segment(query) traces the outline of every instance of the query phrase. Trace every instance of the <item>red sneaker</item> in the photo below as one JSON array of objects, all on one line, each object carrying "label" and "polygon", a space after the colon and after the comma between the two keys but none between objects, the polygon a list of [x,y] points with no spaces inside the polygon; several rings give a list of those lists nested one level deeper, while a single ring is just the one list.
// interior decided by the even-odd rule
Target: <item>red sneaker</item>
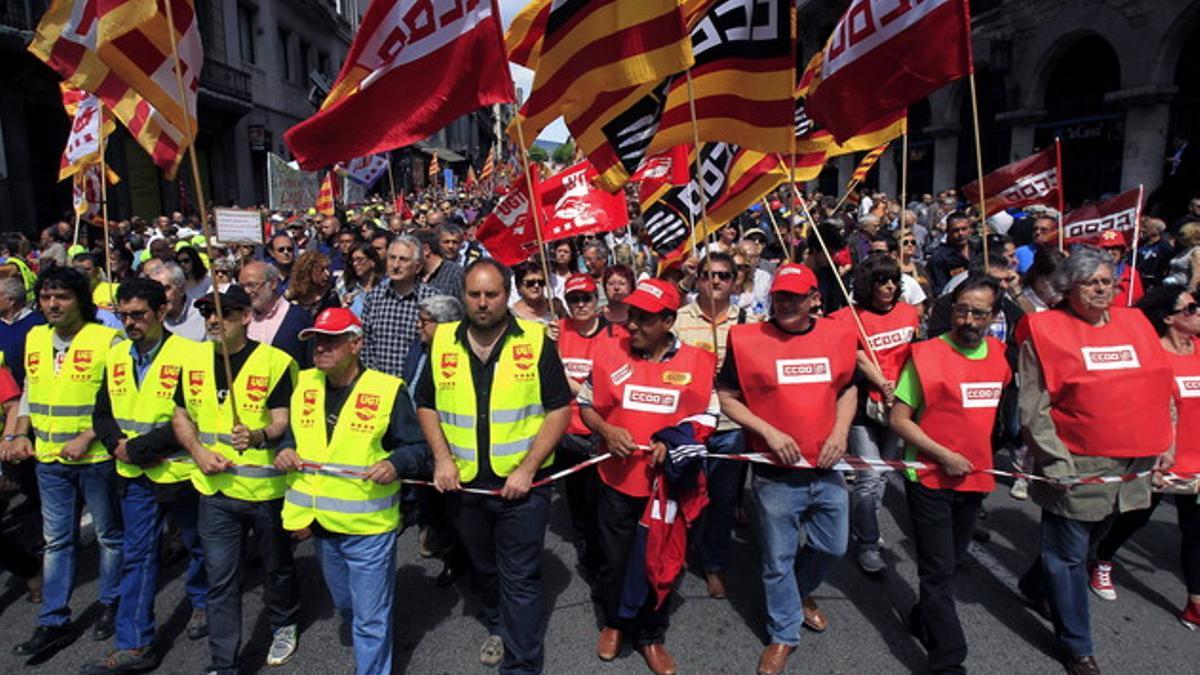
[{"label": "red sneaker", "polygon": [[1109,601],[1115,601],[1117,598],[1117,593],[1112,581],[1113,563],[1106,561],[1096,561],[1089,568],[1090,573],[1089,588],[1096,595],[1102,599]]},{"label": "red sneaker", "polygon": [[1179,616],[1180,622],[1188,629],[1193,631],[1200,630],[1200,603],[1189,602],[1181,612]]}]

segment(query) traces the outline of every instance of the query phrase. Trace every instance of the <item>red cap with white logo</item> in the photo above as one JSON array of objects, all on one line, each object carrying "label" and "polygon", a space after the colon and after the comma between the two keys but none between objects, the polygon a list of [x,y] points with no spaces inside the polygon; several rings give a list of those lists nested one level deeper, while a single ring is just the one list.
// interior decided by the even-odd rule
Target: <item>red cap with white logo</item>
[{"label": "red cap with white logo", "polygon": [[307,340],[318,334],[329,335],[339,335],[346,334],[361,336],[363,332],[361,320],[352,312],[348,309],[337,307],[324,309],[317,317],[313,326],[300,331],[298,336],[302,340]]},{"label": "red cap with white logo", "polygon": [[804,264],[789,264],[780,267],[776,274],[770,290],[771,293],[784,292],[800,295],[808,294],[818,287],[818,282],[814,272]]},{"label": "red cap with white logo", "polygon": [[597,291],[597,286],[595,281],[590,275],[582,273],[578,273],[570,276],[566,281],[564,287],[564,296],[575,292],[594,293]]},{"label": "red cap with white logo", "polygon": [[679,294],[674,285],[666,281],[658,279],[647,279],[638,283],[634,290],[624,301],[626,305],[637,308],[650,313],[657,313],[668,310],[673,312],[678,311],[680,300]]}]

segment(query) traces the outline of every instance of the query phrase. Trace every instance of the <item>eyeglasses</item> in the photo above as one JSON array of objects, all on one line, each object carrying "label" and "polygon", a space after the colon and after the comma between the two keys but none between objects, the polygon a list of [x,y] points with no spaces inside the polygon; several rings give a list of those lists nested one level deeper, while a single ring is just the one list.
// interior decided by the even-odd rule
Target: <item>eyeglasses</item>
[{"label": "eyeglasses", "polygon": [[902,245],[907,246],[915,246],[916,242],[912,239],[906,239],[902,241]]},{"label": "eyeglasses", "polygon": [[1194,316],[1200,313],[1200,305],[1196,302],[1191,302],[1185,306],[1172,312],[1172,314],[1185,314],[1189,316]]},{"label": "eyeglasses", "polygon": [[733,273],[724,271],[707,271],[701,273],[700,276],[711,281],[715,279],[723,281],[730,281],[733,277]]},{"label": "eyeglasses", "polygon": [[[197,308],[197,310],[204,319],[209,319],[216,313],[215,306],[209,305],[203,305]],[[235,317],[233,315],[241,311],[241,309],[225,308],[223,312],[223,316],[224,320],[231,320]]]},{"label": "eyeglasses", "polygon": [[528,288],[540,288],[546,285],[544,279],[525,279],[522,285]]},{"label": "eyeglasses", "polygon": [[568,304],[585,304],[590,303],[596,299],[596,295],[592,293],[572,293],[574,294],[567,295],[565,299]]},{"label": "eyeglasses", "polygon": [[273,250],[277,253],[293,253],[293,249],[289,247],[282,247],[280,248],[276,248]]},{"label": "eyeglasses", "polygon": [[980,320],[984,320],[993,316],[993,310],[989,309],[985,309],[973,308],[967,305],[955,305],[952,309],[953,316],[961,318],[970,315],[973,319]]},{"label": "eyeglasses", "polygon": [[149,310],[133,310],[135,311],[125,312],[119,311],[115,312],[115,316],[123,323],[130,320],[137,321],[141,321],[150,313]]}]

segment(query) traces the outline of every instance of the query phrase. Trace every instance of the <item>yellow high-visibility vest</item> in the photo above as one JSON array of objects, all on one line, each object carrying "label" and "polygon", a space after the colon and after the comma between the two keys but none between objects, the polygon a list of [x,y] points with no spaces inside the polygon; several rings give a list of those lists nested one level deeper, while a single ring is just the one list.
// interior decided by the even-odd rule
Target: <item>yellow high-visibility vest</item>
[{"label": "yellow high-visibility vest", "polygon": [[[214,365],[215,344],[205,343],[193,363],[186,366],[182,385],[189,418],[197,425],[200,443],[207,449],[230,459],[235,465],[216,475],[206,475],[196,469],[190,478],[200,494],[211,495],[220,492],[232,498],[255,502],[282,498],[286,489],[285,473],[273,467],[274,450],[262,448],[248,448],[241,453],[232,448],[233,413],[228,398],[218,403]],[[251,430],[263,428],[270,423],[270,412],[266,405],[270,393],[282,377],[291,377],[294,382],[298,369],[296,363],[288,354],[267,344],[259,344],[250,355],[235,378],[232,388],[240,422]]]},{"label": "yellow high-visibility vest", "polygon": [[104,382],[105,361],[117,331],[95,323],[88,323],[75,335],[56,374],[52,327],[48,325],[37,326],[30,330],[26,344],[26,384],[37,459],[42,462],[61,462],[65,464],[91,464],[110,460],[111,456],[98,440],[94,440],[81,460],[68,460],[59,456],[64,444],[92,427],[92,416],[97,392]]},{"label": "yellow high-visibility vest", "polygon": [[399,507],[399,480],[387,485],[339,473],[347,471],[364,473],[389,455],[382,444],[402,380],[378,371],[364,370],[339,411],[332,436],[328,435],[325,409],[326,376],[314,368],[302,371],[291,401],[289,416],[297,452],[303,462],[321,465],[320,469],[307,467],[298,472],[290,472],[282,516],[284,529],[298,530],[310,525],[314,519],[329,532],[354,535],[380,534],[397,529],[401,522]]},{"label": "yellow high-visibility vest", "polygon": [[[524,334],[505,336],[496,361],[490,400],[492,409],[487,412],[490,430],[489,465],[496,476],[507,477],[524,459],[545,418],[538,365],[545,345],[545,329],[542,324],[516,319]],[[477,424],[482,413],[476,411],[476,391],[471,371],[468,346],[457,341],[455,336],[460,322],[438,325],[431,347],[430,366],[435,386],[435,402],[442,430],[448,442],[463,483],[473,480],[478,472]],[[555,459],[552,452],[541,466],[549,466]]]}]

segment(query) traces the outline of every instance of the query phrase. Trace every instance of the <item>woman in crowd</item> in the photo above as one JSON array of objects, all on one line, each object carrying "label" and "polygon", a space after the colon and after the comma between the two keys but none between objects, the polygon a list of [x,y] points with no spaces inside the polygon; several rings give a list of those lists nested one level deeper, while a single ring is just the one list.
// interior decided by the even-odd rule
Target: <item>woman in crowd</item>
[{"label": "woman in crowd", "polygon": [[382,276],[383,265],[376,249],[369,243],[358,244],[350,253],[347,266],[339,279],[338,294],[344,307],[348,308],[357,315],[361,316],[363,303],[366,295],[379,281]]},{"label": "woman in crowd", "polygon": [[[1019,406],[1023,432],[1034,458],[1035,473],[1052,479],[1131,475],[1172,465],[1174,436],[1171,415],[1172,368],[1152,325],[1141,312],[1114,303],[1116,279],[1112,257],[1095,246],[1080,246],[1056,269],[1052,281],[1064,300],[1054,309],[1029,315],[1025,322],[1030,337],[1021,343]],[[1071,675],[1098,675],[1088,609],[1088,551],[1090,539],[1103,534],[1117,513],[1148,507],[1151,499],[1148,478],[1124,482],[1078,484],[1065,491],[1060,485],[1035,481],[1028,486],[1031,499],[1042,508],[1039,558],[1021,580],[1020,589],[1031,600],[1048,608]]]},{"label": "woman in crowd", "polygon": [[1044,311],[1058,304],[1062,297],[1055,291],[1052,281],[1053,272],[1066,257],[1065,253],[1061,252],[1056,249],[1043,247],[1039,249],[1030,268],[1026,271],[1022,284],[1022,289],[1017,301],[1022,310],[1028,314]]},{"label": "woman in crowd", "polygon": [[213,281],[216,285],[219,291],[223,291],[232,283],[236,281],[239,268],[238,262],[236,258],[228,257],[222,257],[212,262],[212,272]]},{"label": "woman in crowd", "polygon": [[341,306],[333,287],[333,282],[330,267],[330,257],[317,251],[307,251],[298,257],[293,267],[290,283],[286,295],[288,300],[315,316],[327,308]]},{"label": "woman in crowd", "polygon": [[[514,278],[519,298],[512,308],[513,314],[519,318],[546,324],[552,323],[555,314],[552,310],[546,287],[546,279],[539,261],[535,259],[516,266],[514,270]],[[560,307],[556,307],[558,316],[565,312]]]},{"label": "woman in crowd", "polygon": [[[1173,397],[1176,409],[1174,472],[1182,474],[1200,473],[1200,339],[1200,309],[1195,296],[1182,286],[1168,285],[1152,289],[1138,305],[1154,327],[1172,368],[1174,383]],[[1179,616],[1181,623],[1191,630],[1200,629],[1200,503],[1197,498],[1200,479],[1192,478],[1172,485],[1157,479],[1148,509],[1123,512],[1115,518],[1112,528],[1100,543],[1096,551],[1097,559],[1091,563],[1090,587],[1101,599],[1116,600],[1116,591],[1111,578],[1115,554],[1134,533],[1146,525],[1166,492],[1173,492],[1181,537],[1180,550],[1183,573],[1187,589],[1187,601]]]},{"label": "woman in crowd", "polygon": [[[859,371],[867,383],[860,387],[859,409],[849,435],[849,451],[863,459],[895,459],[899,452],[899,438],[888,425],[888,412],[893,403],[896,382],[904,364],[908,361],[920,322],[920,315],[916,307],[900,301],[901,273],[898,261],[886,253],[872,253],[854,268],[853,297],[855,305],[835,312],[833,318],[862,324],[869,342],[864,343],[861,333],[857,362]],[[857,471],[851,499],[851,532],[857,544],[857,561],[864,572],[875,575],[887,568],[882,558],[878,517],[887,483],[879,472],[868,469]]]},{"label": "woman in crowd", "polygon": [[623,265],[613,265],[605,268],[602,277],[602,283],[607,303],[603,310],[603,318],[610,323],[623,326],[628,320],[627,307],[623,300],[632,292],[635,285],[634,273],[630,267]]},{"label": "woman in crowd", "polygon": [[566,279],[578,271],[574,248],[569,238],[552,243],[550,263],[550,296],[564,302],[565,296],[564,290]]},{"label": "woman in crowd", "polygon": [[207,267],[197,250],[189,244],[179,246],[175,254],[175,260],[187,277],[186,290],[187,301],[189,305],[197,299],[210,293],[212,281],[208,273]]}]

